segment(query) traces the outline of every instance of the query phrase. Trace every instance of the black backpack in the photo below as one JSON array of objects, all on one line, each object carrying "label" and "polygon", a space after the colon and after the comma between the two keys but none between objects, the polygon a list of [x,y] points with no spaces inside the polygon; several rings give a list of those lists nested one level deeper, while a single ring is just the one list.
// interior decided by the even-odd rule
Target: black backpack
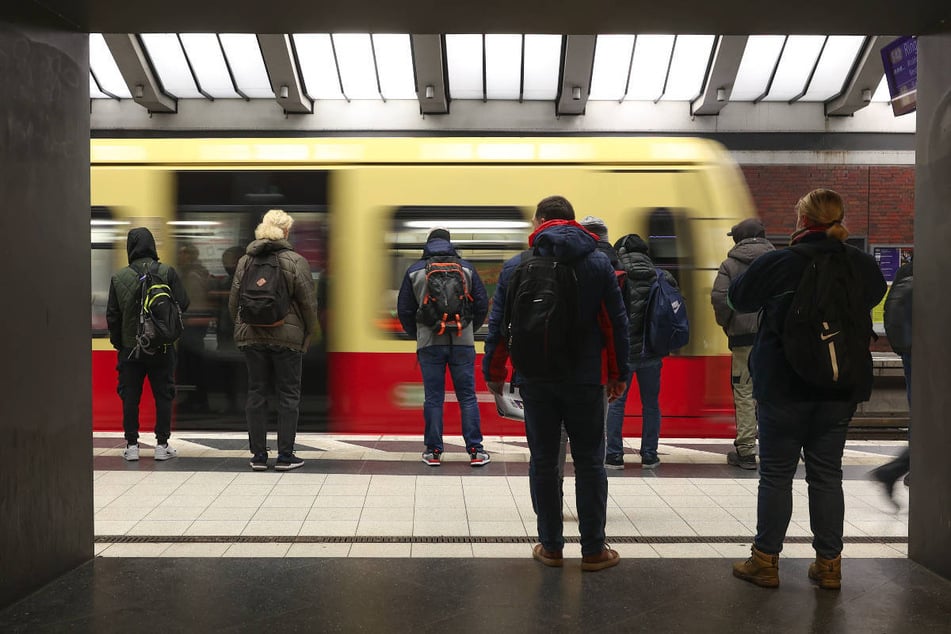
[{"label": "black backpack", "polygon": [[282,325],[291,307],[291,299],[280,264],[277,250],[270,253],[248,256],[239,290],[238,303],[238,320],[245,324],[257,327],[277,327]]},{"label": "black backpack", "polygon": [[137,359],[142,353],[150,355],[166,351],[167,347],[175,343],[182,335],[184,328],[181,308],[175,299],[168,284],[159,276],[159,264],[153,261],[148,263],[139,277],[139,315],[137,323],[136,344],[133,353]]},{"label": "black backpack", "polygon": [[805,246],[790,247],[798,254],[810,259],[797,288],[785,319],[782,342],[786,359],[798,375],[808,383],[821,388],[850,389],[859,386],[871,376],[872,367],[869,346],[873,334],[870,312],[864,301],[861,277],[844,247],[830,252],[820,252]]},{"label": "black backpack", "polygon": [[417,312],[417,323],[430,328],[438,335],[444,334],[448,331],[459,336],[472,320],[472,306],[473,300],[469,291],[467,280],[460,258],[453,256],[434,256],[428,258],[425,270],[426,280],[426,288],[424,298]]},{"label": "black backpack", "polygon": [[913,275],[909,275],[893,283],[884,303],[884,326],[889,343],[895,352],[901,354],[909,352],[912,346],[912,321]]},{"label": "black backpack", "polygon": [[578,285],[576,273],[572,263],[526,251],[522,255],[509,283],[505,301],[502,334],[506,339],[513,367],[523,379],[534,381],[564,381],[572,377],[580,354],[577,345],[579,316]]}]

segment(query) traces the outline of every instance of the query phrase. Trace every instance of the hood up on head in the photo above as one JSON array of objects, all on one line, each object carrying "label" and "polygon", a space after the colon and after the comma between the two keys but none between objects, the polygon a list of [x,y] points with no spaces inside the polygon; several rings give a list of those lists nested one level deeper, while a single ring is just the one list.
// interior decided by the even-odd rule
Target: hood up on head
[{"label": "hood up on head", "polygon": [[148,228],[141,227],[130,230],[127,237],[127,248],[128,260],[130,264],[136,260],[144,258],[149,258],[153,260],[158,261],[157,251],[154,236]]},{"label": "hood up on head", "polygon": [[595,250],[597,241],[595,236],[575,221],[558,219],[545,222],[536,229],[529,237],[529,245],[537,249],[540,255],[552,256],[561,261],[572,261],[586,255]]}]

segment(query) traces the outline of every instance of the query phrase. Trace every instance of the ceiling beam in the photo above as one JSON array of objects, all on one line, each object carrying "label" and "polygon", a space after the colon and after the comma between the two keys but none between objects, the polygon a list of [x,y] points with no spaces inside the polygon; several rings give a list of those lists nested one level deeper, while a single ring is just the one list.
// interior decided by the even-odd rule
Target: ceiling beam
[{"label": "ceiling beam", "polygon": [[564,37],[561,78],[556,103],[556,115],[579,115],[584,113],[590,91],[593,65],[597,35],[568,35]]},{"label": "ceiling beam", "polygon": [[868,106],[884,75],[884,68],[880,50],[897,36],[873,36],[868,38],[843,93],[825,104],[825,116],[850,116],[862,108]]},{"label": "ceiling beam", "polygon": [[728,103],[747,42],[749,36],[719,36],[712,63],[705,80],[704,88],[700,96],[691,103],[691,115],[717,115]]},{"label": "ceiling beam", "polygon": [[314,102],[305,93],[303,84],[293,51],[290,36],[286,34],[258,34],[257,38],[261,51],[275,98],[278,104],[286,113],[305,114],[314,114]]},{"label": "ceiling beam", "polygon": [[137,35],[133,34],[103,34],[104,39],[135,102],[152,113],[177,113],[177,100],[163,91],[161,85],[151,67],[144,49]]},{"label": "ceiling beam", "polygon": [[411,34],[411,42],[414,70],[414,75],[416,79],[416,91],[421,114],[449,114],[448,83],[444,41],[442,36],[438,34]]}]

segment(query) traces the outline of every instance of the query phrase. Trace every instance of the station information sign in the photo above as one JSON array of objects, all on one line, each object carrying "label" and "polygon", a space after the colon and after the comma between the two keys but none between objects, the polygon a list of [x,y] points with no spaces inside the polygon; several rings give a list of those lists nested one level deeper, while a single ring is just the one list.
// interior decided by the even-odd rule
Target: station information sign
[{"label": "station information sign", "polygon": [[917,60],[917,39],[913,36],[904,36],[890,43],[882,48],[881,52],[894,115],[899,116],[916,110]]}]

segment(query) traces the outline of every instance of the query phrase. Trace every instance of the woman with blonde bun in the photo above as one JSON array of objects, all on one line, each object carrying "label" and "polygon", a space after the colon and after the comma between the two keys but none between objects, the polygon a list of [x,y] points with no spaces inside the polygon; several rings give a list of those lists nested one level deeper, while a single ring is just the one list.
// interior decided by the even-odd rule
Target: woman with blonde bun
[{"label": "woman with blonde bun", "polygon": [[809,577],[823,589],[838,589],[841,584],[841,559],[844,512],[841,463],[848,426],[858,403],[870,398],[872,379],[870,353],[856,380],[847,386],[822,387],[798,374],[789,363],[783,343],[784,325],[801,279],[811,263],[821,258],[831,266],[848,267],[837,275],[849,281],[845,292],[870,311],[883,298],[887,285],[873,257],[845,243],[849,233],[844,224],[845,209],[841,196],[830,189],[816,189],[803,196],[796,205],[797,228],[791,237],[791,248],[768,252],[756,259],[746,272],[733,281],[728,291],[728,303],[739,312],[761,312],[761,319],[750,360],[759,429],[760,461],[756,532],[750,559],[733,564],[733,575],[762,587],[777,587],[779,557],[792,512],[792,484],[802,452],[805,463],[811,526],[816,559],[809,567]]}]

